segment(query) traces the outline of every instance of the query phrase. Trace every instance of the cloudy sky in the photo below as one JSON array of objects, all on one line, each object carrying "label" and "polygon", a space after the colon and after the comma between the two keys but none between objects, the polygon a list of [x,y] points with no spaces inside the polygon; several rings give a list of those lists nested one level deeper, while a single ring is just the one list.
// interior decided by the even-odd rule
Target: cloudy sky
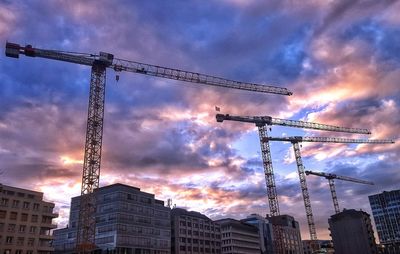
[{"label": "cloudy sky", "polygon": [[[59,1],[4,1],[0,1],[0,41],[3,46],[9,41],[40,48],[89,53],[108,52],[119,58],[192,71],[238,80],[285,87],[294,92],[292,96],[265,94],[185,83],[131,73],[121,73],[117,83],[114,71],[108,70],[101,179],[102,186],[118,182],[136,186],[162,200],[172,199],[177,206],[199,211],[214,219],[229,217],[240,219],[251,213],[265,214],[269,212],[257,130],[255,125],[235,122],[216,123],[214,106],[220,106],[221,112],[239,115],[262,115],[368,129],[372,130],[371,138],[398,138],[400,126],[400,1],[385,0],[331,1],[257,1],[253,0],[167,1]],[[44,192],[47,200],[54,201],[60,213],[59,226],[66,226],[71,196],[79,196],[87,112],[90,68],[69,63],[22,56],[18,59],[7,58],[3,53],[0,57],[0,183]],[[337,181],[337,192],[341,208],[355,208],[370,212],[368,195],[398,188],[400,180],[399,165],[400,143],[391,145],[302,144],[302,154],[306,169],[334,173],[374,181],[375,187]],[[291,214],[300,222],[303,240],[310,238],[291,144],[273,142],[271,146],[281,213]],[[326,179],[308,176],[308,183],[319,239],[329,239],[327,219],[334,212]],[[363,138],[368,136],[318,132],[272,126],[272,136],[293,135],[337,136]]]}]

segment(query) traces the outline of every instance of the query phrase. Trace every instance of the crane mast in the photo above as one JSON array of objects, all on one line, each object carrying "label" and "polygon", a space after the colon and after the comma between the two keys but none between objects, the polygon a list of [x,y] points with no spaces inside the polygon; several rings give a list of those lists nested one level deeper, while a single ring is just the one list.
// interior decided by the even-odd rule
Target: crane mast
[{"label": "crane mast", "polygon": [[[374,144],[391,144],[395,141],[388,139],[381,140],[375,139],[351,139],[341,138],[319,137],[307,137],[295,136],[293,137],[267,137],[265,141],[276,141],[291,142],[293,146],[296,161],[299,177],[302,194],[305,207],[310,236],[310,240],[317,240],[317,236],[316,231],[311,204],[309,193],[307,185],[305,172],[304,167],[302,160],[300,148],[299,143],[304,142],[311,142],[334,143],[351,143]],[[336,191],[334,191],[334,195],[336,195]]]},{"label": "crane mast", "polygon": [[98,55],[92,54],[69,52],[34,48],[30,45],[23,47],[18,44],[7,42],[5,53],[7,57],[19,58],[20,54],[32,57],[38,57],[78,64],[82,65],[91,66],[91,76],[87,125],[86,132],[85,149],[82,178],[79,218],[78,228],[76,242],[77,251],[85,253],[89,252],[95,249],[95,224],[96,198],[93,192],[99,187],[102,143],[104,115],[104,109],[106,78],[106,69],[110,68],[117,72],[125,71],[158,77],[207,85],[265,93],[284,95],[290,95],[292,94],[288,89],[284,88],[237,81],[217,77],[193,72],[142,63],[115,58],[112,54],[102,52]]},{"label": "crane mast", "polygon": [[371,132],[366,129],[351,128],[345,127],[340,127],[331,125],[316,123],[286,119],[274,118],[270,116],[238,116],[227,114],[216,114],[216,122],[231,121],[250,123],[255,124],[258,128],[264,170],[270,211],[271,216],[276,216],[280,214],[275,181],[271,156],[268,133],[266,126],[277,125],[291,127],[329,131],[352,133],[370,134]]},{"label": "crane mast", "polygon": [[[217,122],[230,121],[235,121],[255,124],[258,129],[265,177],[268,200],[271,216],[275,216],[280,215],[279,204],[272,162],[270,146],[268,139],[268,127],[266,126],[277,125],[291,127],[340,132],[355,133],[370,134],[370,131],[366,129],[361,129],[342,127],[335,126],[317,123],[284,119],[276,118],[269,116],[237,116],[226,114],[216,114],[216,118]],[[284,253],[284,244],[282,241],[282,236],[283,232],[279,226],[274,226],[273,231],[276,238],[274,242],[274,247],[277,254]],[[311,206],[308,206],[311,210]]]},{"label": "crane mast", "polygon": [[314,175],[326,178],[328,181],[330,189],[334,207],[335,211],[336,214],[340,212],[339,204],[336,192],[334,181],[334,179],[337,179],[347,181],[364,184],[374,185],[374,183],[372,182],[358,179],[345,176],[341,176],[339,175],[321,172],[308,171],[304,171],[306,175]]}]

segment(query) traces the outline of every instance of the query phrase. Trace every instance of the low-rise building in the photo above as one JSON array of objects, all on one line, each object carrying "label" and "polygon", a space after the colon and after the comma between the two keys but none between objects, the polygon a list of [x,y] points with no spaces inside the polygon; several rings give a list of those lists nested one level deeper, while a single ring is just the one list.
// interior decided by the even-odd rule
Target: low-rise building
[{"label": "low-rise building", "polygon": [[[96,225],[96,230],[95,241],[98,251],[123,253],[132,254],[170,254],[171,231],[170,220],[170,208],[164,206],[164,202],[160,200],[155,199],[154,195],[142,191],[138,188],[122,184],[115,184],[103,187],[95,190],[94,194],[97,200]],[[54,232],[55,239],[53,244],[57,253],[68,253],[73,252],[76,245],[76,241],[78,222],[80,200],[80,196],[72,198],[68,228],[60,229]]]},{"label": "low-rise building", "polygon": [[221,225],[221,254],[240,254],[244,253],[249,254],[260,254],[261,250],[259,238],[258,227],[230,218],[215,221]]},{"label": "low-rise building", "polygon": [[35,191],[8,186],[0,184],[0,254],[48,254],[54,251],[50,244],[53,239],[51,230],[58,227],[51,221],[59,216],[53,211],[55,204],[51,202],[47,202],[43,200],[43,193]]},{"label": "low-rise building", "polygon": [[221,253],[221,236],[220,225],[214,222],[206,216],[200,213],[179,208],[174,208],[171,212],[171,231],[172,235],[171,242],[171,253],[176,254],[197,253],[201,254],[206,253]]},{"label": "low-rise building", "polygon": [[358,211],[353,209],[345,210],[337,214],[332,215],[328,221],[335,251],[335,254],[377,254],[378,250],[376,244],[369,214],[363,211]]}]

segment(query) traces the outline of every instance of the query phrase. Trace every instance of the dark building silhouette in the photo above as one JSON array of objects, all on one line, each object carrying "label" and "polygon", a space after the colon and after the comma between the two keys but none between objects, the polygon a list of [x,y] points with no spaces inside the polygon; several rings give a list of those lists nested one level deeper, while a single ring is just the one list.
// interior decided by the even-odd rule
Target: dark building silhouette
[{"label": "dark building silhouette", "polygon": [[[303,248],[299,224],[292,216],[288,215],[281,215],[277,216],[266,217],[272,223],[273,227],[279,227],[281,232],[280,238],[282,248],[284,253],[297,254],[303,254]],[[275,235],[274,238],[278,238]],[[273,239],[276,240],[278,239]]]},{"label": "dark building silhouette", "polygon": [[378,250],[376,244],[369,214],[363,211],[359,211],[352,209],[346,210],[346,209],[339,213],[331,216],[328,221],[335,251],[335,254],[378,254]]},{"label": "dark building silhouette", "polygon": [[171,231],[172,235],[171,242],[171,253],[174,254],[199,253],[197,254],[214,253],[216,254],[221,253],[221,236],[220,225],[216,223],[201,213],[178,208],[171,209]]},{"label": "dark building silhouette", "polygon": [[400,190],[394,190],[392,191],[385,191],[379,194],[369,196],[369,200],[377,231],[380,243],[383,247],[384,253],[391,254],[396,254],[400,253]]}]

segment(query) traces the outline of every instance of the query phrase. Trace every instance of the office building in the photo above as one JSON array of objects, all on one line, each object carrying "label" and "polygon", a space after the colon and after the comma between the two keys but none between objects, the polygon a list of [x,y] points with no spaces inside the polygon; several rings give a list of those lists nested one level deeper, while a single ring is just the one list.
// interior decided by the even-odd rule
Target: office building
[{"label": "office building", "polygon": [[175,208],[171,210],[171,253],[176,254],[197,253],[201,254],[206,253],[214,253],[216,254],[221,253],[221,236],[220,225],[214,222],[206,216],[200,213],[179,208]]},{"label": "office building", "polygon": [[43,201],[43,193],[4,185],[0,184],[0,254],[48,254],[54,251],[50,244],[54,237],[51,234],[51,230],[57,227],[51,220],[58,217],[58,214],[53,212],[54,207],[54,203]]},{"label": "office building", "polygon": [[377,231],[380,243],[383,247],[384,252],[389,254],[396,253],[400,253],[400,190],[395,190],[393,191],[385,191],[379,194],[369,196],[369,200]]},{"label": "office building", "polygon": [[277,216],[266,217],[271,223],[273,227],[277,227],[280,231],[280,236],[274,235],[274,241],[281,241],[280,247],[283,248],[283,253],[299,254],[303,254],[303,249],[300,231],[299,223],[292,216],[288,215],[281,215]]},{"label": "office building", "polygon": [[238,253],[255,254],[260,254],[261,249],[259,240],[258,227],[233,219],[228,218],[215,221],[221,225],[221,254],[234,254]]},{"label": "office building", "polygon": [[[164,206],[164,202],[156,199],[153,194],[143,192],[138,188],[122,184],[115,184],[103,187],[95,190],[94,194],[97,200],[96,229],[95,242],[99,252],[112,252],[128,254],[170,254],[171,231],[170,220],[170,208]],[[55,231],[54,234],[55,239],[53,244],[57,253],[64,253],[73,252],[76,244],[76,236],[79,212],[80,196],[72,198],[69,222],[69,227]]]},{"label": "office building", "polygon": [[377,254],[378,252],[376,244],[369,214],[363,211],[358,211],[353,209],[347,210],[346,209],[339,213],[331,216],[328,221],[335,251],[335,254]]},{"label": "office building", "polygon": [[241,221],[246,223],[257,227],[258,229],[261,254],[273,254],[274,252],[273,237],[273,231],[272,224],[265,218],[257,214],[252,214],[246,217],[246,219],[242,219]]}]

